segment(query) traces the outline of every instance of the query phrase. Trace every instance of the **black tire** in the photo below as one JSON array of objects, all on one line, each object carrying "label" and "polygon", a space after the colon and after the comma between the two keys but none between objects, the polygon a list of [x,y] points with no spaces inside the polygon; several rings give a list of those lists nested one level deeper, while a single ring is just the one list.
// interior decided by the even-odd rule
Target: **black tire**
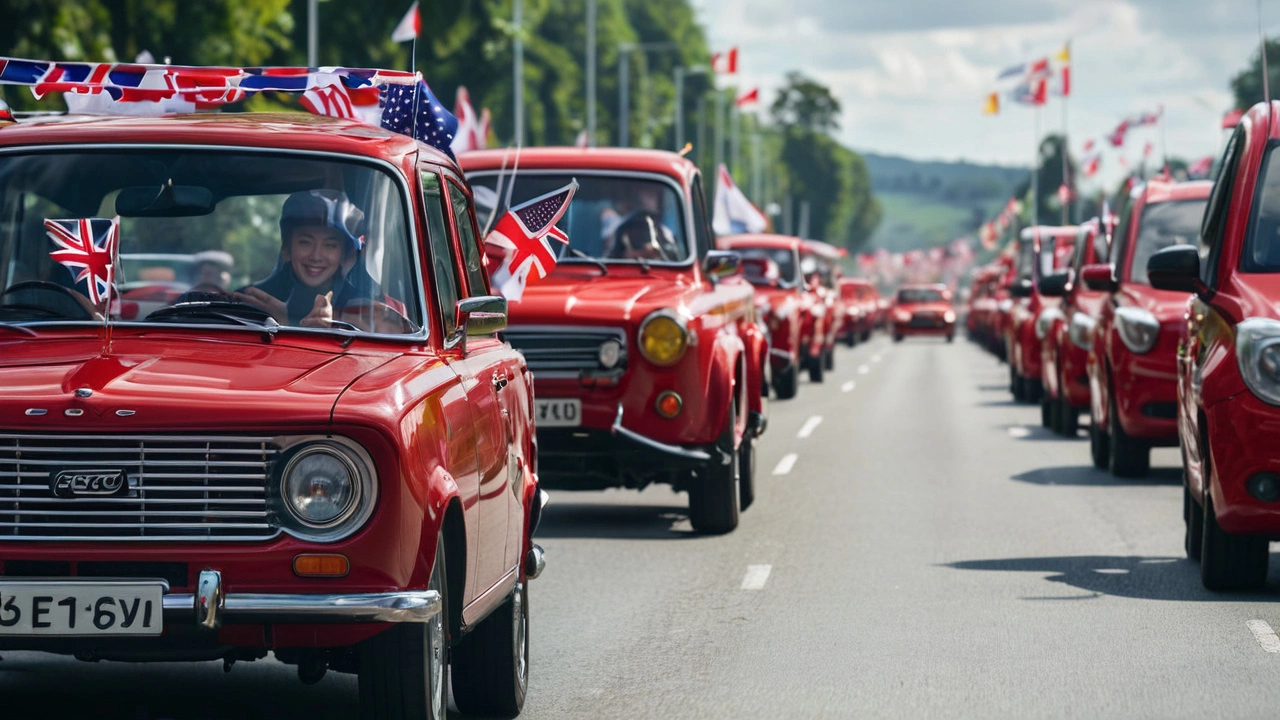
[{"label": "black tire", "polygon": [[824,379],[824,358],[820,356],[809,358],[808,367],[809,378],[812,383],[822,383]]},{"label": "black tire", "polygon": [[754,484],[756,473],[756,458],[755,439],[749,432],[744,438],[739,450],[739,490],[740,510],[745,511],[754,501]]},{"label": "black tire", "polygon": [[898,343],[902,342],[904,336],[899,334],[895,334],[893,337],[893,342]]},{"label": "black tire", "polygon": [[1089,433],[1091,457],[1094,467],[1100,470],[1107,470],[1109,466],[1110,450],[1110,439],[1106,432],[1095,419],[1091,418]]},{"label": "black tire", "polygon": [[1185,531],[1184,538],[1184,547],[1187,557],[1194,562],[1199,562],[1201,558],[1204,523],[1204,512],[1200,505],[1193,498],[1186,483],[1186,475],[1184,469],[1183,486],[1183,504]]},{"label": "black tire", "polygon": [[851,348],[856,346],[858,339],[858,335],[856,331],[851,331],[844,337],[844,341],[846,346]]},{"label": "black tire", "polygon": [[520,714],[527,693],[529,660],[529,611],[527,582],[519,582],[509,598],[460,641],[452,651],[454,702],[463,714],[510,718]]},{"label": "black tire", "polygon": [[1145,476],[1149,472],[1150,460],[1150,446],[1144,441],[1130,437],[1125,432],[1119,420],[1114,394],[1111,397],[1109,425],[1110,450],[1109,459],[1109,469],[1114,476],[1121,478],[1137,478]]},{"label": "black tire", "polygon": [[834,371],[835,362],[834,357],[834,348],[824,352],[822,360],[824,371]]},{"label": "black tire", "polygon": [[736,402],[733,402],[726,427],[717,443],[720,449],[729,459],[729,463],[725,464],[715,461],[697,471],[697,476],[691,479],[689,490],[690,520],[695,531],[706,534],[725,534],[737,528],[741,506],[739,478],[740,455],[733,446],[737,411]]},{"label": "black tire", "polygon": [[798,392],[798,384],[799,369],[795,364],[791,364],[780,374],[775,376],[773,385],[777,398],[781,400],[790,399],[794,398]]},{"label": "black tire", "polygon": [[871,338],[872,332],[871,330],[865,330],[861,335],[861,342],[867,342]]},{"label": "black tire", "polygon": [[1269,562],[1269,543],[1265,537],[1228,534],[1218,525],[1211,495],[1206,491],[1203,506],[1203,526],[1200,563],[1202,583],[1207,590],[1223,592],[1260,590],[1265,584]]},{"label": "black tire", "polygon": [[1024,396],[1026,402],[1033,403],[1039,403],[1044,393],[1043,386],[1039,379],[1033,378],[1023,378]]},{"label": "black tire", "polygon": [[1065,437],[1074,438],[1078,435],[1079,425],[1079,410],[1063,398],[1060,398],[1057,402],[1057,410],[1058,416],[1056,426],[1057,431]]},{"label": "black tire", "polygon": [[946,342],[951,344],[954,340],[954,335],[953,333],[949,333],[946,337]]},{"label": "black tire", "polygon": [[1040,406],[1041,423],[1043,428],[1056,432],[1056,402],[1046,393],[1041,397]]},{"label": "black tire", "polygon": [[444,720],[447,714],[450,655],[449,597],[443,538],[441,534],[438,542],[428,589],[437,591],[441,598],[441,611],[428,623],[401,623],[361,643],[357,648],[359,693],[362,717],[392,720]]}]

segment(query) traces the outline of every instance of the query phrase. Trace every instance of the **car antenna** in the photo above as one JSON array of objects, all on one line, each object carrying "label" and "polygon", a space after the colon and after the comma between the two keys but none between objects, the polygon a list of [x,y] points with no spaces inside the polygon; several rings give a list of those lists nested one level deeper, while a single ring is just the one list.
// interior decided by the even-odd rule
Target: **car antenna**
[{"label": "car antenna", "polygon": [[1266,40],[1263,32],[1262,15],[1262,0],[1257,0],[1257,10],[1258,30],[1260,41],[1261,67],[1262,73],[1264,100],[1268,106],[1268,112],[1270,112],[1270,102],[1271,104]]}]

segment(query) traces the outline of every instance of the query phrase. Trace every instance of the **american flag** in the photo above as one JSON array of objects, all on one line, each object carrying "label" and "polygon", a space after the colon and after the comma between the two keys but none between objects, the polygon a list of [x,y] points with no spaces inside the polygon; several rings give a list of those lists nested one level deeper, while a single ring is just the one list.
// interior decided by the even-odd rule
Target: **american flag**
[{"label": "american flag", "polygon": [[423,80],[419,79],[413,84],[388,83],[383,87],[381,127],[390,131],[407,135],[433,147],[452,157],[451,145],[458,129],[458,119],[442,105]]},{"label": "american flag", "polygon": [[532,272],[533,280],[545,278],[558,262],[548,239],[553,239],[564,244],[568,243],[568,236],[555,225],[565,213],[579,186],[575,179],[569,185],[510,209],[498,220],[485,242],[511,250],[503,264],[493,276],[493,283],[510,300],[519,300]]},{"label": "american flag", "polygon": [[98,305],[110,298],[114,282],[114,275],[118,246],[118,218],[82,218],[78,219],[46,219],[44,223],[49,237],[58,248],[50,252],[50,257],[71,270],[77,283],[87,282],[87,295],[92,304]]}]

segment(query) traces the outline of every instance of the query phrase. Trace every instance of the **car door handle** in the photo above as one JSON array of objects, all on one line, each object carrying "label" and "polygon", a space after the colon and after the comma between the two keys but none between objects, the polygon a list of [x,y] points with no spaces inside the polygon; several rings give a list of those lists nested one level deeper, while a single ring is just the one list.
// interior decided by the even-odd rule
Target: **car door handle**
[{"label": "car door handle", "polygon": [[492,380],[493,387],[497,390],[503,390],[507,385],[510,379],[503,373],[500,372],[493,375]]}]

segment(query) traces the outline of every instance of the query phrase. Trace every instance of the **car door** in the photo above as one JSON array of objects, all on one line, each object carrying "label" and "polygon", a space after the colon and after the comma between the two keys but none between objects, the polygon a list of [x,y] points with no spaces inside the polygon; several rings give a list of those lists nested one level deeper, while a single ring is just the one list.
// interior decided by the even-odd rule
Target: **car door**
[{"label": "car door", "polygon": [[[519,520],[512,518],[512,497],[520,495],[512,410],[519,405],[508,398],[515,389],[511,382],[520,376],[520,356],[507,344],[494,337],[467,337],[465,364],[472,381],[469,394],[477,428],[477,449],[480,474],[479,509],[481,528],[487,542],[478,559],[478,583],[482,592],[502,580],[515,565],[522,542],[511,542]],[[460,180],[450,175],[446,180],[447,202],[460,253],[461,273],[468,298],[490,295],[471,198]]]},{"label": "car door", "polygon": [[471,601],[483,588],[477,589],[475,571],[480,553],[486,544],[481,528],[478,500],[480,493],[480,476],[477,460],[476,426],[469,400],[471,392],[466,389],[474,384],[474,380],[468,378],[461,347],[455,340],[457,304],[462,296],[463,289],[446,213],[441,177],[434,168],[423,166],[419,173],[423,199],[430,267],[427,273],[433,286],[433,294],[440,319],[440,332],[443,343],[442,357],[462,380],[461,402],[451,402],[446,405],[460,415],[445,418],[448,428],[459,428],[458,432],[449,436],[452,463],[448,470],[458,487],[466,528],[467,577],[464,586],[464,604]]}]

